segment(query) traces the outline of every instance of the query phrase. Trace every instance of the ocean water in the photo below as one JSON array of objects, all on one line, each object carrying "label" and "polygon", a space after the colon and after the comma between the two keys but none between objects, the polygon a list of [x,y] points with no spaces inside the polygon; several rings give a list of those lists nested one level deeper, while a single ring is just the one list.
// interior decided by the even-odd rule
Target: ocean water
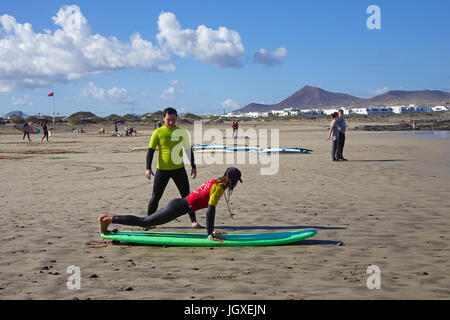
[{"label": "ocean water", "polygon": [[399,134],[404,135],[417,136],[433,138],[450,138],[450,131],[420,131],[412,132],[414,131],[410,131],[406,132],[400,132],[396,134]]}]

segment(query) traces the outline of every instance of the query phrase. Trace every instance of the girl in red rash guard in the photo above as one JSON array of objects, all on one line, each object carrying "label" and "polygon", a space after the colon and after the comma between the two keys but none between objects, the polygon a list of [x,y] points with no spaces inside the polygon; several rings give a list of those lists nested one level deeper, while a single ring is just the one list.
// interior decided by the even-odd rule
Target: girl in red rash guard
[{"label": "girl in red rash guard", "polygon": [[209,240],[222,241],[223,239],[215,235],[225,233],[225,232],[214,230],[215,210],[217,205],[225,190],[228,190],[229,197],[236,186],[238,181],[242,182],[240,170],[234,167],[228,167],[223,176],[217,179],[213,179],[206,181],[198,188],[192,192],[185,198],[177,198],[170,201],[167,206],[148,216],[144,217],[140,217],[129,215],[111,216],[103,215],[98,218],[101,234],[109,234],[108,227],[111,223],[133,226],[148,227],[167,223],[187,213],[196,211],[200,209],[207,208],[206,217],[206,226]]}]

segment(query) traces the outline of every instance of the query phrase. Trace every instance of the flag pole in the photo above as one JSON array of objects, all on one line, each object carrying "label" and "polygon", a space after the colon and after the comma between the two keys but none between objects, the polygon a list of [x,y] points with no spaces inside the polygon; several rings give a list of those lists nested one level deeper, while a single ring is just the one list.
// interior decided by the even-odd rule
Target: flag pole
[{"label": "flag pole", "polygon": [[53,97],[52,95],[53,99],[53,124],[55,124],[55,103],[54,90],[53,92]]}]

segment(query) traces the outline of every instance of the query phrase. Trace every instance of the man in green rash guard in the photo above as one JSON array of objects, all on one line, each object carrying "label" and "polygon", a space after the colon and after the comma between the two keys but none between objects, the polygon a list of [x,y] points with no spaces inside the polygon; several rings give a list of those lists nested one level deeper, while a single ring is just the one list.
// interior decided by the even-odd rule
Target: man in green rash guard
[{"label": "man in green rash guard", "polygon": [[[174,181],[182,198],[186,197],[190,192],[189,180],[183,162],[183,148],[190,157],[191,168],[191,176],[195,179],[197,172],[195,162],[194,155],[186,130],[180,127],[176,126],[177,116],[177,111],[171,107],[164,110],[163,122],[164,120],[164,125],[154,131],[150,140],[146,163],[146,176],[150,181],[153,174],[154,182],[152,195],[148,207],[148,215],[151,215],[157,211],[159,202],[170,179]],[[153,157],[156,147],[159,150],[156,174],[151,169]],[[191,212],[189,215],[191,222],[192,228],[203,228],[197,223],[195,213]]]}]

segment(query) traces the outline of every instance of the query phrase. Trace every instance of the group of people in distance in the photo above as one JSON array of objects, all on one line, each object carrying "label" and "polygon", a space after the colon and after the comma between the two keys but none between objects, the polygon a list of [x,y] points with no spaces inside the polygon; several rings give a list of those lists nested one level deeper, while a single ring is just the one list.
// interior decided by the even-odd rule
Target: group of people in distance
[{"label": "group of people in distance", "polygon": [[[242,182],[240,170],[234,167],[229,167],[222,176],[204,182],[199,188],[190,193],[189,179],[182,160],[182,148],[179,155],[181,161],[173,161],[173,149],[181,143],[190,160],[191,168],[191,176],[195,179],[197,175],[194,154],[188,138],[187,132],[176,124],[178,116],[176,110],[168,107],[164,112],[163,120],[164,124],[153,132],[149,143],[146,160],[146,176],[149,181],[154,177],[153,190],[146,217],[139,217],[131,215],[101,215],[98,219],[101,234],[109,233],[108,227],[111,223],[148,228],[167,223],[183,215],[189,214],[192,228],[205,228],[197,222],[196,211],[207,208],[206,217],[206,226],[208,239],[215,241],[224,241],[219,235],[225,232],[214,229],[215,212],[218,202],[224,194],[227,201],[240,180]],[[165,207],[158,210],[159,202],[170,179],[175,182],[181,197],[171,200]],[[157,147],[159,151],[156,172],[151,169],[154,154]]]},{"label": "group of people in distance", "polygon": [[342,109],[337,112],[335,112],[331,115],[333,120],[331,122],[330,127],[329,134],[326,140],[332,140],[332,147],[331,151],[332,161],[348,161],[343,156],[343,152],[345,141],[346,124],[343,115],[344,113]]}]

